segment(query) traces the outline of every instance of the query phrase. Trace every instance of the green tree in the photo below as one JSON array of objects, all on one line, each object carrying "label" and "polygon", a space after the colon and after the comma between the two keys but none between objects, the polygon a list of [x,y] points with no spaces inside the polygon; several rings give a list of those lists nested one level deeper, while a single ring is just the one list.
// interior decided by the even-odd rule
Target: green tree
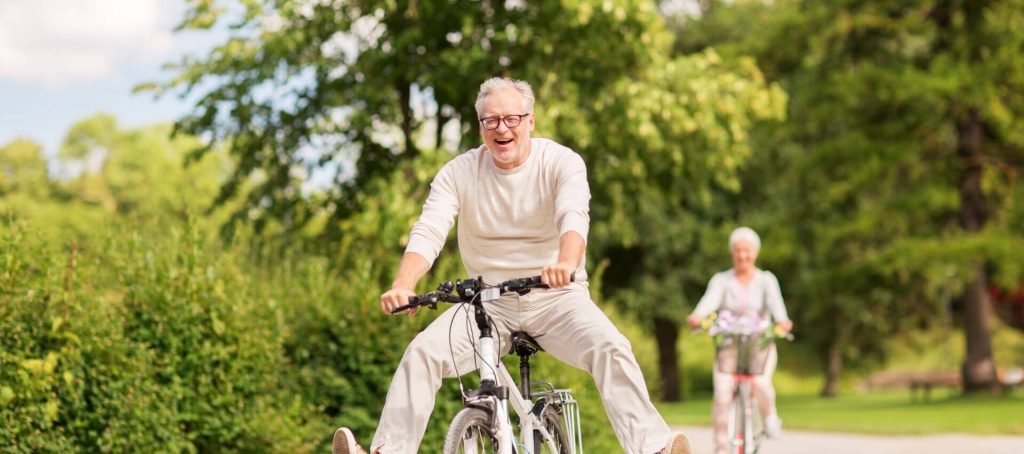
[{"label": "green tree", "polygon": [[17,194],[36,199],[47,197],[50,191],[50,185],[47,168],[41,145],[26,139],[16,139],[1,147],[0,148],[0,200]]},{"label": "green tree", "polygon": [[[720,263],[722,242],[708,242],[708,238],[731,226],[733,216],[721,203],[721,195],[739,191],[739,172],[754,152],[749,143],[748,130],[758,121],[782,118],[785,98],[780,89],[767,84],[751,60],[724,63],[715,52],[710,51],[682,57],[654,59],[644,72],[615,81],[611,88],[595,94],[589,108],[579,110],[580,118],[591,128],[567,127],[559,133],[584,154],[590,164],[593,199],[592,253],[609,264],[602,283],[612,298],[645,325],[652,326],[658,348],[661,398],[672,402],[681,398],[677,342],[686,307],[694,307],[712,270]],[[651,51],[668,56],[670,40],[664,40],[665,47]]]},{"label": "green tree", "polygon": [[[240,215],[258,214],[283,222],[284,229],[294,229],[323,217],[324,236],[337,242],[358,206],[359,194],[373,179],[386,178],[399,162],[419,155],[421,142],[436,147],[444,146],[444,126],[455,125],[462,148],[476,142],[473,101],[478,83],[490,75],[503,74],[530,81],[537,91],[539,133],[567,143],[587,157],[593,175],[595,248],[634,248],[634,253],[647,254],[671,244],[671,260],[681,262],[690,249],[674,245],[688,243],[661,235],[659,243],[648,231],[667,232],[682,219],[700,218],[693,211],[710,205],[709,186],[720,185],[736,190],[735,171],[750,154],[745,129],[755,118],[778,117],[781,93],[768,87],[750,61],[725,66],[713,52],[674,60],[669,57],[672,39],[654,3],[640,0],[542,2],[436,1],[243,2],[239,18],[206,2],[194,2],[182,27],[196,30],[232,20],[237,34],[202,59],[186,59],[177,66],[181,76],[159,86],[144,86],[159,92],[181,86],[186,91],[212,85],[198,103],[196,112],[178,121],[179,130],[211,138],[210,146],[226,142],[239,166],[221,191],[224,198],[258,175]],[[640,301],[626,306],[663,329],[666,398],[677,398],[674,342],[680,318],[677,293],[670,291],[676,276],[661,273],[663,266],[653,254],[640,272],[615,281],[616,286],[635,286],[647,270],[653,273]],[[333,173],[335,182],[313,204],[298,189],[314,170]],[[638,205],[638,193],[654,199]]]},{"label": "green tree", "polygon": [[156,125],[127,130],[120,128],[115,118],[107,114],[97,114],[73,124],[66,137],[58,154],[69,179],[63,186],[64,192],[72,199],[99,206],[110,212],[147,218],[171,216],[183,221],[189,214],[206,210],[212,205],[215,194],[228,172],[229,165],[220,153],[212,153],[200,160],[187,161],[187,154],[200,144],[197,139],[184,135],[172,137],[170,125]]},{"label": "green tree", "polygon": [[[679,43],[716,43],[728,55],[754,55],[771,80],[778,80],[791,95],[790,122],[785,129],[760,135],[778,160],[763,162],[765,172],[776,175],[777,189],[754,186],[745,199],[765,208],[750,215],[776,225],[788,223],[779,233],[790,239],[787,275],[800,301],[802,323],[821,330],[809,336],[823,352],[829,372],[824,393],[833,394],[844,359],[860,362],[867,357],[884,357],[879,341],[900,328],[934,319],[941,307],[938,295],[952,266],[963,290],[964,324],[968,346],[963,368],[965,390],[992,389],[996,383],[989,324],[991,310],[986,291],[992,271],[1005,281],[1019,279],[1020,269],[1005,253],[1020,247],[1003,212],[1010,208],[1022,163],[1021,134],[1008,125],[1023,113],[1022,82],[1016,71],[1024,62],[1019,55],[1021,12],[1020,1],[945,2],[924,0],[912,2],[845,1],[840,4],[794,1],[766,5],[755,2],[715,3],[700,20],[682,22]],[[760,18],[756,38],[733,33],[714,38],[713,30],[730,30],[729,24],[749,24]]]}]

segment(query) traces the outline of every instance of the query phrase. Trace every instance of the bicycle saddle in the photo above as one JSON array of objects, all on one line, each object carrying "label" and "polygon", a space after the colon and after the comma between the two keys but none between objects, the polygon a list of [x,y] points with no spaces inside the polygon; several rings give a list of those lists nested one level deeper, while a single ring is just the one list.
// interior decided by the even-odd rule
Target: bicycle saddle
[{"label": "bicycle saddle", "polygon": [[538,352],[543,350],[534,338],[525,332],[521,331],[516,331],[511,333],[512,350],[519,356],[530,356]]}]

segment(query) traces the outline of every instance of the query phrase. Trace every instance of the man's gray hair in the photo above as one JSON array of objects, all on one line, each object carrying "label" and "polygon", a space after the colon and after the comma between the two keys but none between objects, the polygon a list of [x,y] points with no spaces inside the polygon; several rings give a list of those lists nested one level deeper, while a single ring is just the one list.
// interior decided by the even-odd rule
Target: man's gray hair
[{"label": "man's gray hair", "polygon": [[744,241],[751,243],[755,250],[759,251],[761,244],[758,234],[752,229],[748,227],[739,227],[732,232],[729,238],[729,250],[731,251],[737,242]]},{"label": "man's gray hair", "polygon": [[485,81],[481,84],[475,105],[478,117],[482,116],[483,106],[485,98],[494,93],[510,89],[514,89],[520,93],[523,99],[523,107],[526,113],[532,113],[535,99],[533,91],[528,82],[508,78],[494,77]]}]

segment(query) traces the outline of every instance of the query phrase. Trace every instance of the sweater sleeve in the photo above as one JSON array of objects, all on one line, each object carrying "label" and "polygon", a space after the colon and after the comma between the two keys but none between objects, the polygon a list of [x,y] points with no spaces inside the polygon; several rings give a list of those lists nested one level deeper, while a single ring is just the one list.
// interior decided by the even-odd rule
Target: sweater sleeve
[{"label": "sweater sleeve", "polygon": [[704,318],[719,309],[723,303],[726,281],[721,273],[716,273],[711,279],[705,292],[693,312],[696,315],[700,318]]},{"label": "sweater sleeve", "polygon": [[453,225],[460,208],[457,186],[455,182],[455,161],[452,161],[439,172],[431,184],[431,189],[420,216],[410,232],[409,241],[405,251],[415,253],[427,260],[428,264],[432,265],[444,245],[448,233]]},{"label": "sweater sleeve", "polygon": [[764,274],[766,278],[765,287],[765,303],[772,315],[775,322],[789,321],[789,318],[782,298],[780,285],[775,275],[765,270]]},{"label": "sweater sleeve", "polygon": [[587,173],[585,164],[582,158],[574,152],[569,152],[559,160],[556,173],[555,220],[560,236],[570,231],[576,231],[586,242],[589,230],[589,202],[591,196],[587,179]]}]

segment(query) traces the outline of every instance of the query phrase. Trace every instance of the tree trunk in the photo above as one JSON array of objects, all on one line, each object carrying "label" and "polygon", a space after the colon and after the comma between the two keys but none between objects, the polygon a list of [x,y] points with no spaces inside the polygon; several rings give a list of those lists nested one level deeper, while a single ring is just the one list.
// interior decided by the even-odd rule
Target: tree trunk
[{"label": "tree trunk", "polygon": [[679,374],[677,344],[679,333],[679,327],[676,321],[661,317],[654,317],[655,335],[658,351],[659,375],[661,387],[660,400],[667,402],[676,402],[680,401]]},{"label": "tree trunk", "polygon": [[441,114],[442,107],[439,101],[439,105],[437,117],[437,124],[435,130],[435,143],[434,147],[439,150],[442,148],[443,142],[443,131],[445,124],[451,119],[442,113]]},{"label": "tree trunk", "polygon": [[415,144],[414,132],[414,114],[411,103],[411,85],[402,78],[399,78],[398,87],[400,101],[401,121],[401,128],[404,140],[405,150],[406,156],[410,159],[415,158],[418,154],[418,150]]},{"label": "tree trunk", "polygon": [[838,389],[841,377],[843,365],[843,349],[849,337],[847,334],[847,324],[844,323],[846,318],[842,309],[836,308],[832,312],[832,335],[829,339],[826,354],[826,369],[825,382],[820,394],[823,397],[835,397],[838,393]]},{"label": "tree trunk", "polygon": [[[986,291],[987,287],[987,275],[984,264],[978,264],[976,276],[966,289],[964,297],[965,307],[964,327],[966,340],[966,354],[962,368],[963,388],[964,392],[990,391],[997,392],[999,385],[996,374],[991,345],[991,327],[992,307]],[[958,152],[963,164],[963,172],[960,179],[961,215],[962,226],[966,232],[978,232],[983,228],[988,217],[988,209],[981,186],[982,172],[982,147],[983,127],[978,109],[970,108],[958,126]]]},{"label": "tree trunk", "polygon": [[842,348],[838,339],[833,339],[828,348],[826,362],[826,371],[825,382],[820,394],[823,397],[835,397],[838,393],[838,389],[843,366],[842,353]]},{"label": "tree trunk", "polygon": [[999,384],[992,352],[991,329],[991,319],[993,315],[991,302],[986,291],[986,272],[983,265],[978,265],[977,276],[968,286],[964,298],[965,305],[964,324],[966,343],[966,354],[962,370],[963,388],[965,393],[988,391],[994,393],[999,393]]}]

